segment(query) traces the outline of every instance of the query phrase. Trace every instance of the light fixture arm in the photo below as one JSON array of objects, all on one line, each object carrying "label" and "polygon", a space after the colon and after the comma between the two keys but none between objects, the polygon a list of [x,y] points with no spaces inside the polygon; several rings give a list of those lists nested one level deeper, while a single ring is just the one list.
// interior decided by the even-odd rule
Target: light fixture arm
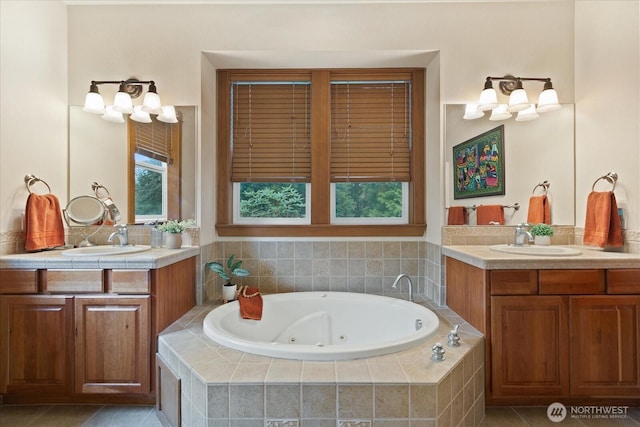
[{"label": "light fixture arm", "polygon": [[95,87],[95,92],[99,91],[98,90],[97,86],[105,84],[115,84],[120,85],[120,89],[122,89],[127,93],[134,99],[140,96],[143,90],[142,85],[149,85],[149,90],[156,93],[157,89],[153,80],[145,81],[139,80],[135,78],[130,78],[126,80],[114,81],[107,81],[109,80],[101,81],[91,81],[91,87],[90,91],[93,91]]},{"label": "light fixture arm", "polygon": [[509,96],[513,90],[517,89],[517,82],[528,81],[536,81],[545,82],[545,90],[548,84],[552,89],[551,78],[541,78],[521,77],[517,77],[510,75],[504,75],[506,76],[499,77],[487,76],[485,83],[485,89],[488,83],[490,85],[492,81],[499,81],[499,87],[501,92],[505,95]]}]

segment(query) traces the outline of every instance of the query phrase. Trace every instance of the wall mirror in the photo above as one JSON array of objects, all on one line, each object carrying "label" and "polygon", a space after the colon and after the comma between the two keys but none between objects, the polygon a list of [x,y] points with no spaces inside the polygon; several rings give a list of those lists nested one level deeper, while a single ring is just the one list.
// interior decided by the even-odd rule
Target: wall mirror
[{"label": "wall mirror", "polygon": [[[69,112],[69,193],[71,198],[93,194],[92,183],[97,182],[109,189],[110,197],[121,212],[121,222],[125,222],[134,200],[128,202],[128,148],[126,123],[114,123],[103,120],[99,115],[82,112],[82,106],[70,106]],[[172,196],[180,198],[181,219],[196,218],[196,180],[197,106],[176,106],[176,110],[182,115],[181,177],[178,194]]]},{"label": "wall mirror", "polygon": [[[463,120],[465,104],[446,104],[445,109],[445,145],[444,149],[445,165],[445,206],[466,206],[500,204],[507,205],[520,204],[519,210],[505,208],[505,225],[514,225],[522,222],[526,222],[529,200],[536,186],[546,180],[550,183],[547,195],[551,206],[551,222],[555,225],[575,225],[575,196],[574,167],[575,157],[574,130],[574,104],[564,104],[560,110],[541,114],[538,119],[525,122],[516,122],[515,117],[501,121],[490,121],[486,113],[484,117],[474,120]],[[504,126],[505,193],[504,195],[454,199],[454,170],[453,147],[503,124]],[[475,213],[469,209],[469,220],[471,225],[475,224]],[[536,191],[536,195],[541,194],[540,186]]]}]

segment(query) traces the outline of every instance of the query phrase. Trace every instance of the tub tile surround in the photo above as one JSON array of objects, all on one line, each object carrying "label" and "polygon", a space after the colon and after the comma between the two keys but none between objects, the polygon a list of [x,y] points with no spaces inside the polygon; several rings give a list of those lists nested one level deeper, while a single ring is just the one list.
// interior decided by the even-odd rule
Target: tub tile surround
[{"label": "tub tile surround", "polygon": [[[407,282],[401,282],[398,289],[392,289],[391,284],[400,273],[406,273],[412,278],[415,295],[425,296],[439,304],[444,305],[444,293],[441,285],[440,246],[429,242],[408,241],[268,241],[224,241],[201,247],[203,266],[208,260],[224,263],[232,253],[243,260],[243,267],[251,272],[251,276],[238,279],[239,284],[257,286],[264,294],[299,291],[340,291],[392,296],[408,296]],[[205,300],[220,301],[222,282],[215,274],[205,270],[203,285]]]},{"label": "tub tile surround", "polygon": [[[448,309],[439,307],[420,297],[421,303],[435,311],[442,321],[435,337],[415,348],[384,356],[346,361],[320,362],[279,359],[244,353],[218,345],[203,333],[202,322],[207,313],[217,305],[211,303],[195,307],[161,334],[159,338],[159,354],[181,380],[182,425],[237,426],[299,426],[303,425],[340,426],[400,425],[423,426],[479,425],[484,415],[484,342],[481,334]],[[452,324],[460,324],[461,347],[451,347],[445,344],[446,361],[436,362],[430,359],[432,345],[436,342],[445,343]]]}]

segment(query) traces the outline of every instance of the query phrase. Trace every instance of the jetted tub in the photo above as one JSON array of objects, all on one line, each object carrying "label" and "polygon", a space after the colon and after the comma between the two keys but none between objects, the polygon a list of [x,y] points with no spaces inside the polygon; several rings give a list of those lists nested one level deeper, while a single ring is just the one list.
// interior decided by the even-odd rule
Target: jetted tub
[{"label": "jetted tub", "polygon": [[205,318],[203,326],[205,334],[217,343],[240,351],[267,356],[301,360],[344,360],[378,356],[411,348],[429,339],[438,328],[439,320],[435,313],[423,306],[400,299],[374,295],[340,292],[293,292],[263,295],[263,315],[260,321],[241,319],[238,300],[213,309]]}]

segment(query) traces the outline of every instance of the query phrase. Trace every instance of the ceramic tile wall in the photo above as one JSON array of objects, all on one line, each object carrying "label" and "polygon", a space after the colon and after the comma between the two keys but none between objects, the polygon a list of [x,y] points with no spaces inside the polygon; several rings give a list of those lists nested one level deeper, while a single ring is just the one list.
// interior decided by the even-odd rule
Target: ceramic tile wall
[{"label": "ceramic tile wall", "polygon": [[[398,289],[390,288],[398,274],[405,273],[411,277],[414,288],[414,294],[426,296],[440,304],[444,304],[443,291],[441,285],[440,246],[426,242],[406,241],[340,241],[336,242],[298,241],[264,241],[258,242],[236,241],[225,241],[202,248],[202,260],[224,262],[232,254],[243,260],[243,267],[251,272],[251,276],[238,279],[239,284],[258,286],[263,293],[274,293],[298,291],[342,291],[396,296],[409,294],[406,280],[401,282]],[[221,299],[222,280],[212,273],[205,271],[204,295],[206,300],[217,301]]]}]

